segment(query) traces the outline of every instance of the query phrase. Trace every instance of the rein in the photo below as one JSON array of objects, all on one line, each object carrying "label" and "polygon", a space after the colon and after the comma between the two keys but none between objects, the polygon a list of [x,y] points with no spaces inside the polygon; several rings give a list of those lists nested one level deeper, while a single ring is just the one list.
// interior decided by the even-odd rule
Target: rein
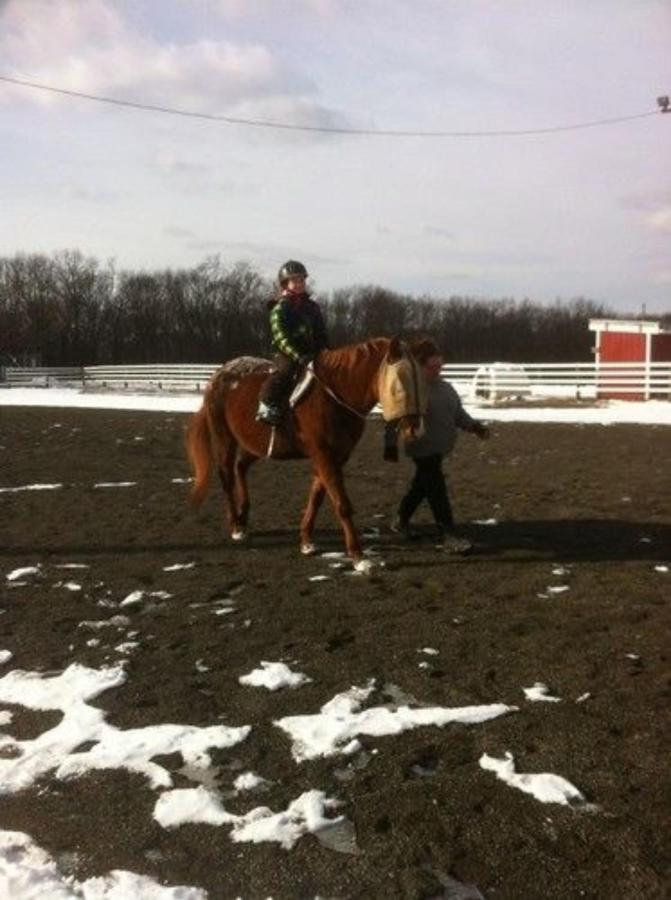
[{"label": "rein", "polygon": [[367,419],[367,414],[362,413],[350,406],[335,393],[325,381],[316,373],[313,362],[310,362],[308,367],[317,382],[327,394],[329,396],[339,405],[348,410],[348,411],[362,419]]}]

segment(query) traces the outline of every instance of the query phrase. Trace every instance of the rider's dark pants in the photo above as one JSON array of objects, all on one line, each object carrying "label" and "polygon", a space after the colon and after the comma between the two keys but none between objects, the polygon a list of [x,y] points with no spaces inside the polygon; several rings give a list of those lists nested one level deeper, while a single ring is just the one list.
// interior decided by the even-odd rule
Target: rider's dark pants
[{"label": "rider's dark pants", "polygon": [[446,530],[451,530],[453,526],[453,515],[442,467],[443,455],[438,454],[414,459],[416,470],[413,478],[405,495],[401,501],[398,512],[401,522],[408,523],[416,510],[424,499],[428,501],[432,514],[438,526]]},{"label": "rider's dark pants", "polygon": [[265,382],[260,390],[259,399],[269,406],[281,407],[285,405],[298,372],[299,364],[284,354],[279,353],[274,356],[272,361],[277,370]]}]

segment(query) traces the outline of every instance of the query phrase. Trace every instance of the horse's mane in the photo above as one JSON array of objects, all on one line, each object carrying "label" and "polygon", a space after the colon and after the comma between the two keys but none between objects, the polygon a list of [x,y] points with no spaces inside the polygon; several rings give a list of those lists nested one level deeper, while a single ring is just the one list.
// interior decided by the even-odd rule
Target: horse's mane
[{"label": "horse's mane", "polygon": [[328,367],[332,367],[344,372],[354,369],[363,361],[373,356],[383,355],[386,351],[390,342],[390,338],[379,337],[355,344],[331,350],[323,350],[319,357],[319,363]]}]

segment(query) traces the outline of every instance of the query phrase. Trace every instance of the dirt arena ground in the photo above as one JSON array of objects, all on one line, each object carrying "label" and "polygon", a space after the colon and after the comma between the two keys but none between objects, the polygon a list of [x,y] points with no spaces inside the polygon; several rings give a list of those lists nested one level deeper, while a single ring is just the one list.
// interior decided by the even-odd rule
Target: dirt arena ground
[{"label": "dirt arena ground", "polygon": [[[280,811],[301,793],[314,787],[339,800],[355,834],[338,853],[308,834],[289,852],[274,844],[232,844],[226,827],[189,824],[168,832],[151,818],[157,795],[141,776],[113,769],[62,782],[49,777],[24,792],[1,797],[0,828],[25,831],[78,879],[124,868],[154,876],[163,883],[203,886],[213,898],[403,898],[478,897],[476,892],[455,893],[455,880],[497,900],[591,898],[662,898],[671,896],[670,783],[669,769],[671,677],[671,564],[671,427],[494,424],[490,443],[463,434],[450,471],[455,512],[477,549],[468,558],[451,558],[435,549],[429,538],[404,545],[388,532],[389,517],[410,473],[410,464],[382,462],[380,425],[372,422],[347,471],[359,526],[382,530],[371,540],[387,563],[370,578],[349,576],[322,557],[301,558],[297,551],[297,526],[308,481],[308,463],[260,463],[251,473],[254,539],[244,547],[224,539],[218,484],[197,512],[187,506],[182,446],[186,415],[0,407],[0,486],[63,482],[62,490],[0,493],[0,645],[15,654],[8,668],[60,672],[74,660],[98,668],[115,658],[109,642],[90,648],[79,622],[113,614],[98,601],[117,603],[133,590],[168,590],[173,596],[130,613],[142,647],[128,661],[128,682],[94,701],[121,728],[163,723],[252,725],[246,743],[214,754],[219,788],[227,789],[238,771],[251,768],[272,783],[257,802]],[[424,727],[386,738],[361,737],[362,753],[294,763],[288,737],[271,723],[282,716],[315,712],[336,694],[376,679],[375,705],[409,695],[419,705],[454,706],[502,702],[519,710],[477,726]],[[518,772],[560,774],[580,789],[590,804],[579,808],[544,803],[505,784],[477,764],[483,753],[501,757],[512,751]],[[262,660],[282,660],[314,679],[300,689],[272,693],[237,683]],[[55,714],[15,707],[10,733],[25,740],[54,725]],[[56,588],[58,563],[89,563],[77,576],[84,589],[76,594]],[[43,575],[30,589],[7,587],[5,573],[40,562]],[[318,534],[321,551],[341,550],[340,536],[326,507]],[[561,703],[530,703],[522,692],[539,680]],[[179,758],[166,758],[177,787],[190,786]],[[215,618],[211,607],[224,597],[234,597],[233,613]],[[97,482],[137,481],[127,488],[93,488]],[[234,813],[250,809],[250,800],[226,801]],[[168,574],[163,567],[187,561],[197,565]]]}]

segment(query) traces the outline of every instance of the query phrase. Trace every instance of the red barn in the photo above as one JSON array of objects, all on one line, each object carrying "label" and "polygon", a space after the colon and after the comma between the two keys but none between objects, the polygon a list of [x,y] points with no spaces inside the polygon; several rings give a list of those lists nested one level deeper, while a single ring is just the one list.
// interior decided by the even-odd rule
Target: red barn
[{"label": "red barn", "polygon": [[[671,361],[671,331],[665,331],[657,321],[631,320],[611,320],[595,319],[589,321],[589,329],[595,332],[595,356],[597,372],[597,396],[601,398],[612,398],[634,400],[648,399],[657,396],[666,400],[670,397],[669,392],[655,393],[655,378],[659,377],[651,363]],[[615,365],[624,363],[641,365]]]}]

